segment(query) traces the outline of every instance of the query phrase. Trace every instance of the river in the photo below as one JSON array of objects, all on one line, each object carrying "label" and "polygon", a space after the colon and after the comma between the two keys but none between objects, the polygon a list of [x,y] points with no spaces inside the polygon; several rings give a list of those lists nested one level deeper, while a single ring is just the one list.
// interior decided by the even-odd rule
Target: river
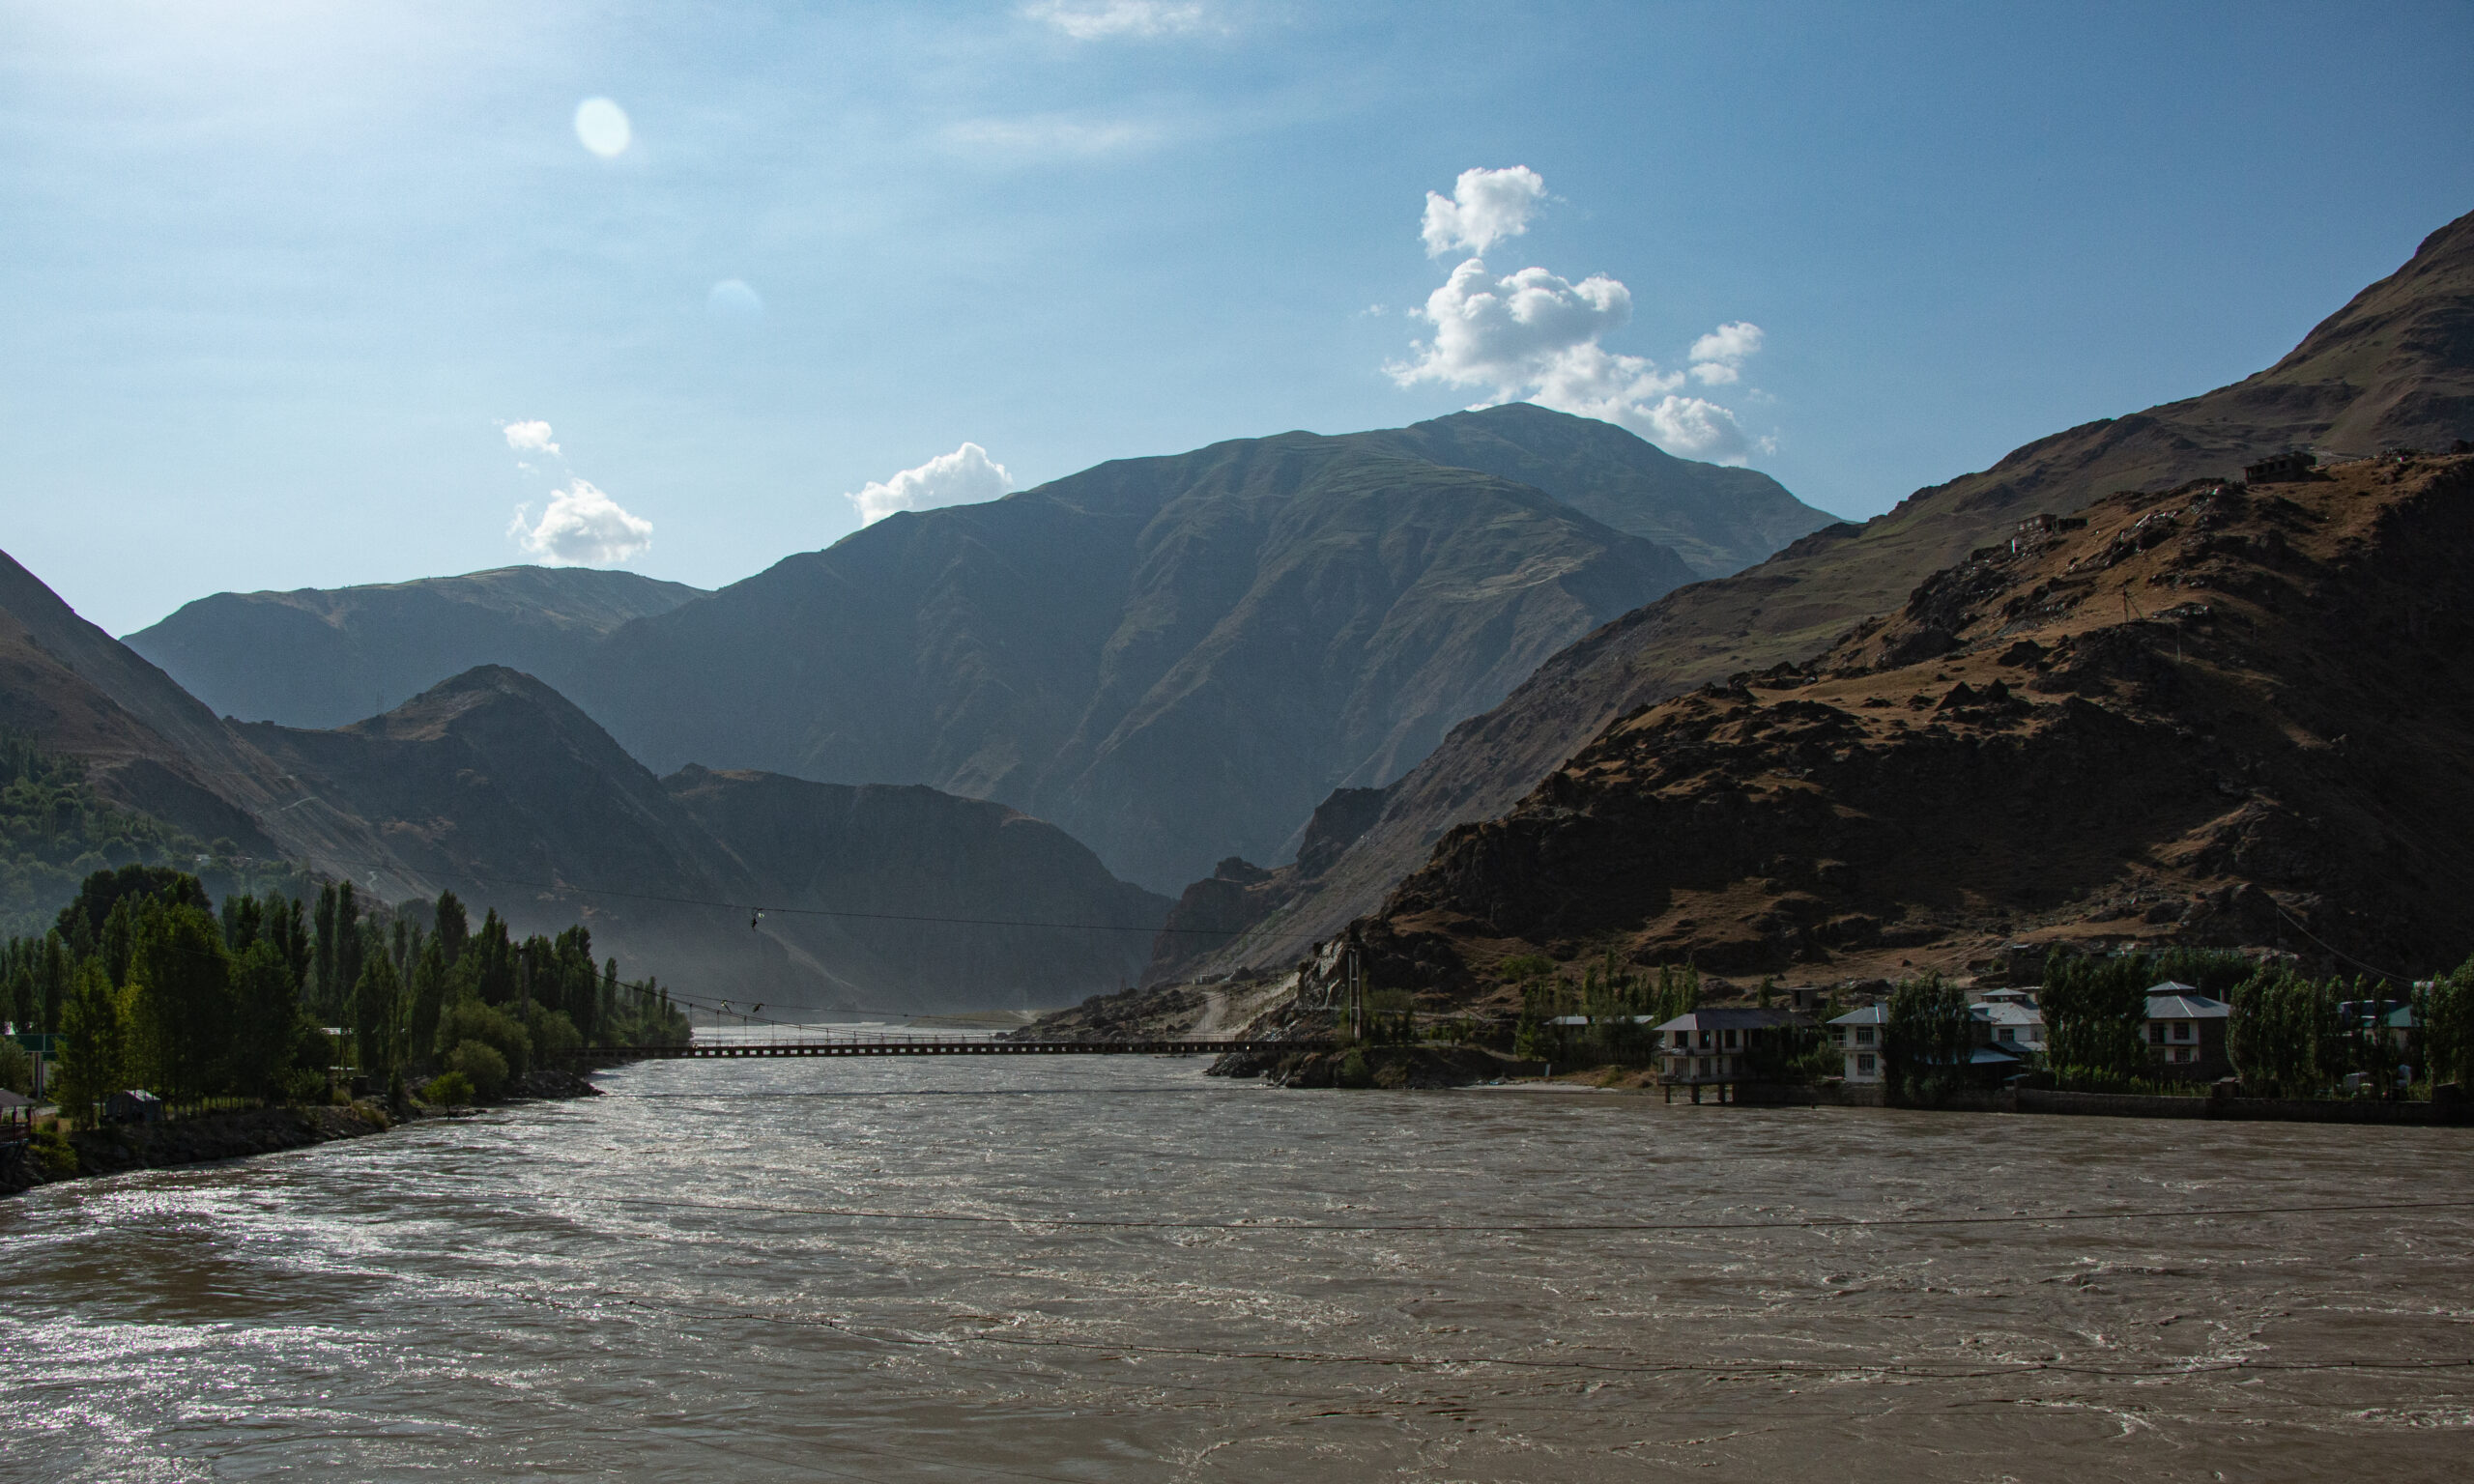
[{"label": "river", "polygon": [[636,1480],[1641,1479],[2423,1479],[2463,1474],[2474,1458],[2474,1196],[2468,1130],[1674,1106],[1611,1094],[1288,1092],[1204,1078],[1200,1060],[1073,1058],[672,1062],[604,1073],[605,1098],[514,1107],[256,1160],[51,1186],[1,1204],[0,1477],[16,1480],[611,1478]]}]

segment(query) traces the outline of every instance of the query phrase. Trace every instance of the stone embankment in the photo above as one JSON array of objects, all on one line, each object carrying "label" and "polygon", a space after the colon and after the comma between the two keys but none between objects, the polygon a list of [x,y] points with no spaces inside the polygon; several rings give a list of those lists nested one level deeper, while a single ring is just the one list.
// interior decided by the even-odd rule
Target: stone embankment
[{"label": "stone embankment", "polygon": [[[376,1101],[362,1100],[344,1105],[283,1105],[147,1125],[113,1125],[16,1146],[14,1157],[0,1159],[0,1197],[59,1181],[246,1157],[378,1133],[410,1120],[470,1113],[417,1102],[402,1113],[392,1113]],[[520,1099],[556,1099],[597,1096],[599,1092],[580,1075],[561,1070],[543,1069],[531,1071],[508,1088]]]}]

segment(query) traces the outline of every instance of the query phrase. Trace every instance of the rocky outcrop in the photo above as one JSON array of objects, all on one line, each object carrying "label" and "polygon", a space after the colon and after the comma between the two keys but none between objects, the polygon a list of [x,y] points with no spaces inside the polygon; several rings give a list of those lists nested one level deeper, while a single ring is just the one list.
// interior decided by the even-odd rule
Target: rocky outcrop
[{"label": "rocky outcrop", "polygon": [[1463,999],[1490,992],[1490,965],[1512,953],[1659,963],[1831,981],[1935,967],[1962,974],[2022,942],[2278,947],[2347,971],[2365,963],[2419,974],[2457,962],[2470,948],[2460,907],[2474,881],[2460,843],[2474,828],[2465,742],[2474,723],[2474,456],[2365,460],[2269,494],[2213,482],[2098,500],[2079,522],[2033,522],[1921,584],[1887,621],[1861,627],[1808,662],[1711,686],[1618,719],[1500,819],[1457,827],[1360,930],[1373,982]]},{"label": "rocky outcrop", "polygon": [[1385,792],[1375,788],[1341,788],[1327,795],[1303,828],[1295,861],[1287,867],[1267,870],[1234,856],[1219,864],[1212,877],[1189,885],[1155,939],[1150,962],[1143,975],[1143,986],[1172,984],[1195,964],[1226,956],[1229,944],[1237,943],[1320,878],[1380,813]]}]

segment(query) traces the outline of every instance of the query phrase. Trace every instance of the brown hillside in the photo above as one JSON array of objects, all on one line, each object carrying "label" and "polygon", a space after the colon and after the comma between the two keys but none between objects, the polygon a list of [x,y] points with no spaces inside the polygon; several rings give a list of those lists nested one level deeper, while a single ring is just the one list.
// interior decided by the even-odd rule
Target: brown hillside
[{"label": "brown hillside", "polygon": [[2463,906],[2474,894],[2474,456],[2361,460],[2306,482],[2110,496],[2076,520],[2035,522],[1930,579],[1886,621],[1864,624],[1807,666],[1784,666],[1638,710],[1608,728],[1499,820],[1456,828],[1362,930],[1377,980],[1469,992],[1505,955],[1540,951],[1564,960],[1613,950],[1633,960],[1810,979],[1970,969],[2015,940],[2279,946],[2343,966],[2427,973],[2474,948]]},{"label": "brown hillside", "polygon": [[2297,444],[2366,454],[2391,444],[2443,449],[2474,435],[2474,214],[2431,234],[2405,267],[2358,295],[2270,370],[2201,396],[2073,429],[2021,447],[1989,470],[1924,490],[1862,527],[1836,526],[1805,537],[1763,564],[1732,577],[1683,587],[1596,631],[1547,661],[1499,706],[1455,728],[1430,756],[1393,785],[1382,815],[1339,863],[1218,962],[1284,963],[1377,902],[1454,824],[1498,815],[1616,717],[1712,680],[1817,654],[1858,619],[1894,611],[1916,585],[2035,512],[2069,513],[2114,490],[2165,490],[2197,478],[2237,475],[2244,463]]}]

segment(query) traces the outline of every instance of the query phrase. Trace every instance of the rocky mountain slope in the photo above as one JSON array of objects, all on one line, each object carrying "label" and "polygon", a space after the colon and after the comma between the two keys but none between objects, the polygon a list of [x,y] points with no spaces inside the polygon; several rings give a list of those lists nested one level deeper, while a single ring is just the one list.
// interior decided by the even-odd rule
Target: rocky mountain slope
[{"label": "rocky mountain slope", "polygon": [[[1111,877],[1089,851],[1057,829],[1003,807],[917,787],[854,787],[690,768],[660,781],[546,684],[508,670],[484,668],[451,679],[387,714],[333,731],[224,722],[136,654],[79,617],[24,568],[0,556],[0,725],[83,763],[89,782],[110,802],[252,857],[300,862],[398,899],[449,888],[532,930],[589,921],[601,949],[697,994],[784,1005],[909,1011],[1072,1001],[1137,976],[1169,902]],[[743,907],[711,901],[772,908],[754,930]]]},{"label": "rocky mountain slope", "polygon": [[306,728],[335,728],[368,716],[476,665],[503,665],[563,686],[582,657],[609,632],[630,619],[663,614],[704,594],[701,589],[620,571],[516,566],[456,576],[335,589],[221,593],[194,601],[124,642],[218,714]]},{"label": "rocky mountain slope", "polygon": [[1059,822],[1132,879],[1175,886],[1229,854],[1284,858],[1315,803],[1334,787],[1387,784],[1426,753],[1453,724],[1501,699],[1544,658],[1600,623],[1696,576],[1673,552],[1608,528],[1536,487],[1341,439],[1300,433],[1221,444],[1176,457],[1118,461],[990,503],[902,514],[669,614],[619,628],[578,680],[575,696],[635,754],[664,767],[694,758],[823,779],[913,782],[1003,801]]},{"label": "rocky mountain slope", "polygon": [[1208,966],[1284,962],[1377,903],[1455,824],[1500,815],[1615,718],[1710,681],[1820,654],[1858,620],[1894,612],[1920,582],[2034,513],[2067,514],[2116,489],[2163,490],[2199,477],[2237,474],[2243,464],[2298,444],[2367,454],[2389,444],[2443,449],[2474,434],[2474,215],[2431,233],[2409,262],[2321,323],[2276,366],[2217,391],[2064,432],[2019,448],[1991,469],[1921,491],[1871,523],[1817,530],[1760,565],[1724,580],[1691,585],[1625,615],[1549,659],[1499,706],[1459,726],[1420,766],[1391,785],[1381,815],[1345,856],[1278,914]]},{"label": "rocky mountain slope", "polygon": [[824,785],[771,775],[689,768],[658,780],[554,689],[513,671],[488,666],[450,679],[385,715],[331,731],[244,725],[245,738],[302,781],[316,804],[371,825],[381,844],[372,859],[327,862],[392,898],[446,889],[497,906],[527,931],[585,920],[601,948],[642,971],[741,1002],[913,1011],[1067,1001],[1137,974],[1167,900],[1110,877],[1093,854],[1057,828],[1002,807],[915,786]]},{"label": "rocky mountain slope", "polygon": [[1499,819],[1455,828],[1360,931],[1376,980],[1467,996],[1487,991],[1489,966],[1514,952],[1698,964],[1724,973],[1835,978],[1987,966],[2006,944],[2158,942],[2283,947],[2340,967],[2428,975],[2474,948],[2462,905],[2474,889],[2474,455],[2360,460],[2303,483],[2191,486],[2101,499],[2076,519],[2029,523],[1920,585],[1887,620],[1865,624],[1806,665],[1785,665],[1634,711],[1606,728]]}]

